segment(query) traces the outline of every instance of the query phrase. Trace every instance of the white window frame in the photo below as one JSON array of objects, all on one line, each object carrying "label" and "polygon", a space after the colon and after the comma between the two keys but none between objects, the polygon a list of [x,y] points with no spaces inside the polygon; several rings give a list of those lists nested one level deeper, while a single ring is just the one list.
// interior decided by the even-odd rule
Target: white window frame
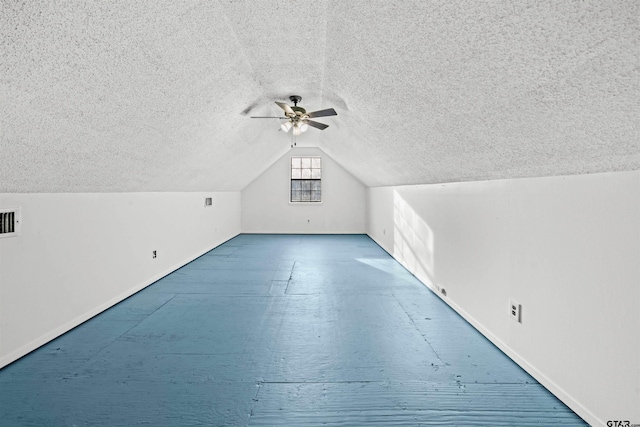
[{"label": "white window frame", "polygon": [[[288,198],[289,204],[302,205],[318,205],[322,204],[323,197],[322,192],[322,156],[311,156],[298,155],[294,156],[291,156],[288,168],[289,182],[289,189]],[[298,179],[305,180],[315,180],[319,181],[320,185],[320,200],[318,201],[305,200],[299,201],[292,201],[292,185],[293,181]],[[307,159],[318,159],[320,164],[320,168],[308,168],[311,169],[318,169],[320,174],[319,178],[293,178],[293,163],[294,159]]]}]

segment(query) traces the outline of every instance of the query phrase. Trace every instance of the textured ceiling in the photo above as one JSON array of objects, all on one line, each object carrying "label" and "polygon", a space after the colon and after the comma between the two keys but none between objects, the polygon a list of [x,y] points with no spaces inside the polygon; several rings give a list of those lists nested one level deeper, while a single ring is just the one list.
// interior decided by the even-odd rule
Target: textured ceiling
[{"label": "textured ceiling", "polygon": [[307,110],[335,107],[339,115],[318,120],[331,126],[323,132],[313,128],[298,138],[298,145],[318,146],[368,186],[477,180],[640,169],[640,2],[635,0],[535,1],[331,1],[131,1],[33,2],[5,0],[0,9],[0,192],[83,192],[240,190],[289,149],[289,136],[277,131],[278,119],[249,119],[250,115],[279,115],[275,102],[299,93]]}]

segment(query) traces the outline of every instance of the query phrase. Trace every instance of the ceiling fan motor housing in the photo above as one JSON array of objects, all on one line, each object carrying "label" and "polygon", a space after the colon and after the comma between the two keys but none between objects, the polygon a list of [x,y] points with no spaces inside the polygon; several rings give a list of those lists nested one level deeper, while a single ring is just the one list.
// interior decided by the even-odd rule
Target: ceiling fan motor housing
[{"label": "ceiling fan motor housing", "polygon": [[295,106],[292,106],[291,109],[298,115],[302,115],[306,114],[306,110],[304,108]]},{"label": "ceiling fan motor housing", "polygon": [[291,118],[296,121],[306,114],[306,109],[297,106],[297,105],[300,101],[301,103],[302,97],[298,95],[291,95],[289,98],[291,102],[293,102],[294,106],[289,107],[296,113],[296,116]]}]

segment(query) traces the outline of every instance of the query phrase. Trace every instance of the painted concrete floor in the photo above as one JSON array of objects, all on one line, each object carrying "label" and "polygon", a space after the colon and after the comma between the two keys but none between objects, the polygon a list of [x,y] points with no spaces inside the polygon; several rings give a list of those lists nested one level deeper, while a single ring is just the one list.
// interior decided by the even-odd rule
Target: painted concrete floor
[{"label": "painted concrete floor", "polygon": [[586,425],[583,421],[456,314],[366,236],[240,235],[121,303],[0,371],[0,425],[5,426],[471,426]]}]

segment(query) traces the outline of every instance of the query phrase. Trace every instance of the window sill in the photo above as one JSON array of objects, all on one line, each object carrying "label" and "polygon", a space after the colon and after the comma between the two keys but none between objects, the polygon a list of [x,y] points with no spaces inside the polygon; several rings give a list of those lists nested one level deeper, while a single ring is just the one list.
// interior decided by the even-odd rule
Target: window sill
[{"label": "window sill", "polygon": [[294,202],[288,201],[289,205],[322,205],[323,203],[322,201],[318,202]]}]

